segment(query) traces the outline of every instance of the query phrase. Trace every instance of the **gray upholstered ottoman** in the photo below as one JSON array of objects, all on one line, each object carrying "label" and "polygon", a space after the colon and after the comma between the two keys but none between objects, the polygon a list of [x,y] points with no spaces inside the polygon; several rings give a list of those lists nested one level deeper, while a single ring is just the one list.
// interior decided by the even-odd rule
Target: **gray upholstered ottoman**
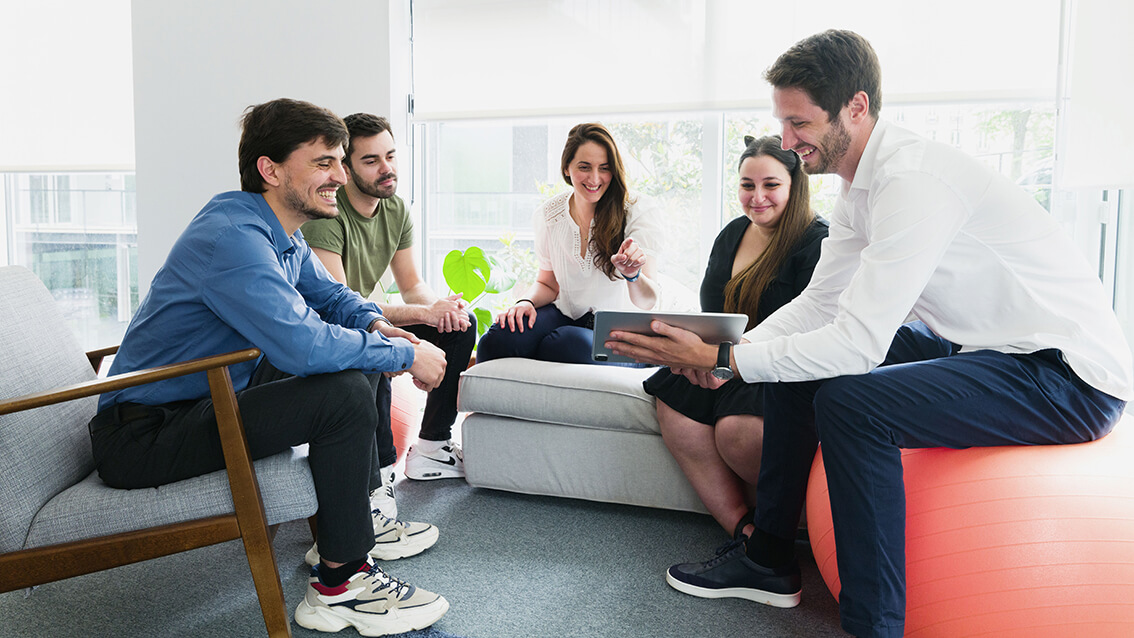
[{"label": "gray upholstered ottoman", "polygon": [[706,511],[664,444],[656,420],[654,399],[643,391],[641,383],[655,370],[591,365],[564,364],[512,358],[479,363],[461,374],[458,409],[468,412],[461,430],[468,483],[475,486],[531,494],[548,495],[697,512]]}]

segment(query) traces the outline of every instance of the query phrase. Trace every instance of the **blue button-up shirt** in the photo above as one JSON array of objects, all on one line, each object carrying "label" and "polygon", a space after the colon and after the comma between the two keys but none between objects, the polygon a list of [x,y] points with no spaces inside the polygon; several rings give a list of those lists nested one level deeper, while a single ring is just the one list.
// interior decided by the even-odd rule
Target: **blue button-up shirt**
[{"label": "blue button-up shirt", "polygon": [[[109,373],[118,374],[256,346],[277,369],[300,376],[354,369],[369,372],[403,370],[413,364],[413,346],[406,340],[368,332],[369,325],[382,314],[379,308],[331,277],[298,231],[289,237],[262,195],[233,191],[214,197],[180,235],[128,328]],[[205,372],[101,395],[99,409],[125,402],[153,405],[205,397],[209,393]],[[257,361],[229,367],[235,390],[247,388]]]}]

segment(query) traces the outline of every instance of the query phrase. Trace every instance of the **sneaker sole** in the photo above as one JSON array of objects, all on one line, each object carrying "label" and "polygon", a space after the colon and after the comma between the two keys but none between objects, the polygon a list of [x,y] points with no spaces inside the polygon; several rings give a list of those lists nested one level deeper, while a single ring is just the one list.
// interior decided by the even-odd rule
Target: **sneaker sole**
[{"label": "sneaker sole", "polygon": [[425,470],[419,470],[407,467],[405,471],[405,476],[410,479],[421,481],[436,480],[450,478],[465,478],[465,471],[454,469],[448,466],[443,466],[445,467]]},{"label": "sneaker sole", "polygon": [[294,614],[295,622],[304,628],[331,633],[337,632],[349,626],[353,626],[361,636],[373,637],[404,633],[410,631],[423,629],[432,625],[449,610],[449,602],[439,595],[436,600],[426,605],[409,609],[392,609],[381,615],[354,611],[347,609],[332,609],[328,607],[312,607],[305,599],[300,602]]},{"label": "sneaker sole", "polygon": [[[405,542],[389,543],[380,547],[377,545],[368,552],[371,557],[381,560],[395,560],[416,555],[433,546],[439,538],[439,530],[435,526],[430,529],[412,537]],[[320,562],[320,556],[317,550],[317,544],[306,552],[304,559],[306,564],[313,567]]]},{"label": "sneaker sole", "polygon": [[726,598],[739,598],[779,608],[791,608],[799,605],[801,601],[801,591],[793,594],[780,594],[749,588],[741,588],[737,587],[714,589],[706,588],[690,584],[675,578],[667,571],[665,580],[671,587],[683,593],[694,596],[713,599]]},{"label": "sneaker sole", "polygon": [[416,555],[431,547],[437,542],[439,535],[439,529],[432,526],[428,529],[410,537],[404,537],[395,542],[377,544],[368,552],[371,557],[381,560],[394,560]]}]

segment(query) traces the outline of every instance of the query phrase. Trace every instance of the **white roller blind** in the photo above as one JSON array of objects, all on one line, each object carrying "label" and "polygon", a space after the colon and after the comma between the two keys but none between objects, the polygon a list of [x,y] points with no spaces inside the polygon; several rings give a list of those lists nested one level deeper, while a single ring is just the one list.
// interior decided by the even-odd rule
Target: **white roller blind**
[{"label": "white roller blind", "polygon": [[1068,189],[1134,187],[1134,93],[1134,4],[1127,0],[1076,0],[1073,4],[1064,118],[1062,122],[1066,129],[1064,136],[1066,152],[1057,164],[1062,170],[1059,187]]},{"label": "white roller blind", "polygon": [[97,2],[78,0],[39,0],[32,2],[5,2],[0,13],[0,59],[3,63],[3,82],[0,89],[0,172],[30,170],[132,169],[134,164],[134,138],[130,0],[105,0]]},{"label": "white roller blind", "polygon": [[782,51],[803,37],[830,28],[853,29],[871,40],[883,64],[884,103],[995,99],[1054,99],[1059,37],[1059,0],[955,0],[948,2],[890,0],[785,2],[758,0],[413,0],[415,106],[418,119],[761,107],[768,104],[769,90],[760,75]]}]

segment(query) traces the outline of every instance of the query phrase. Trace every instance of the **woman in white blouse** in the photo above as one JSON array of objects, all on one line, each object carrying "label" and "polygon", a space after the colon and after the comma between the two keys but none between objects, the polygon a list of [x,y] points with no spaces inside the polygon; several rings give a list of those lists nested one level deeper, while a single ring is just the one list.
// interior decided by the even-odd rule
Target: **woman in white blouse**
[{"label": "woman in white blouse", "polygon": [[593,312],[599,309],[653,309],[660,293],[654,279],[654,255],[660,244],[660,223],[657,213],[628,192],[622,160],[610,132],[599,123],[578,124],[569,132],[560,165],[565,180],[573,189],[547,200],[534,215],[535,249],[540,267],[535,282],[515,305],[498,315],[495,322],[478,344],[477,361],[508,357],[521,357],[569,363],[591,363]]}]

